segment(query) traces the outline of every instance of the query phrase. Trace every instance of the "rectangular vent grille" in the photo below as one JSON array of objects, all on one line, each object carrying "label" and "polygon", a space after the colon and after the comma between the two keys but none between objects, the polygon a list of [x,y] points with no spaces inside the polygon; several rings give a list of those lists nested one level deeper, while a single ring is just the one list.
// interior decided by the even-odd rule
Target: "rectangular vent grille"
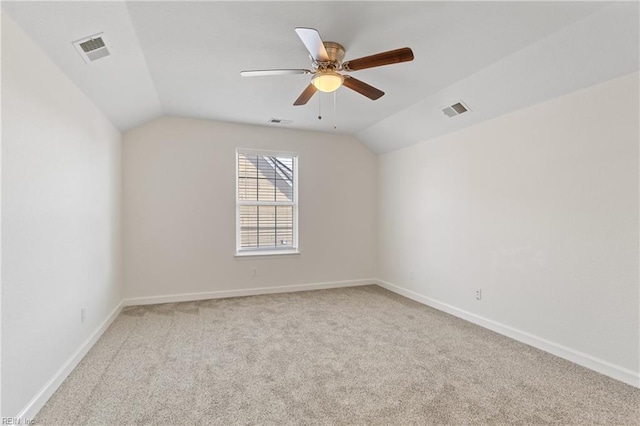
[{"label": "rectangular vent grille", "polygon": [[278,118],[270,118],[268,121],[268,123],[272,124],[285,125],[289,125],[293,123],[293,121],[291,120],[282,119]]},{"label": "rectangular vent grille", "polygon": [[111,53],[108,48],[103,34],[99,33],[89,37],[73,42],[73,45],[86,63],[92,62],[110,55]]},{"label": "rectangular vent grille", "polygon": [[469,109],[469,108],[461,102],[459,102],[449,106],[448,106],[442,109],[443,113],[449,117],[453,117],[464,113],[470,110]]},{"label": "rectangular vent grille", "polygon": [[79,43],[80,47],[84,50],[83,51],[87,53],[101,48],[106,46],[105,45],[103,40],[101,37],[97,37],[99,38],[89,40],[85,42]]}]

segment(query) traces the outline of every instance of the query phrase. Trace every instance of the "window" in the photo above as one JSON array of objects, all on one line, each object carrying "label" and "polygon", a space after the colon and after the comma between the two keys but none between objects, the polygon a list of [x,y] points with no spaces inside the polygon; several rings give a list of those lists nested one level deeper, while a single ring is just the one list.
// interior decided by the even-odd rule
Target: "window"
[{"label": "window", "polygon": [[237,154],[236,237],[236,251],[238,255],[251,254],[288,254],[297,252],[297,158],[295,154],[244,150],[238,150]]}]

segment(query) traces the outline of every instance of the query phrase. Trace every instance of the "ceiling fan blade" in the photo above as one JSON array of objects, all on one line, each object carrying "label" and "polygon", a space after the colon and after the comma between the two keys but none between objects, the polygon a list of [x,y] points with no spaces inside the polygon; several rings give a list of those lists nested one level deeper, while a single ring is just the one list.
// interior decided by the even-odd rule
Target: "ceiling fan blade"
[{"label": "ceiling fan blade", "polygon": [[244,77],[265,76],[292,75],[301,74],[309,74],[313,73],[309,70],[303,69],[273,69],[269,70],[251,70],[241,71],[240,75]]},{"label": "ceiling fan blade", "polygon": [[297,34],[309,52],[312,58],[316,61],[320,62],[324,62],[329,61],[329,57],[318,31],[312,28],[302,28],[294,28]]},{"label": "ceiling fan blade", "polygon": [[410,61],[411,61],[415,58],[411,49],[406,47],[360,58],[348,61],[346,61],[342,64],[345,71],[355,71],[375,67]]},{"label": "ceiling fan blade", "polygon": [[296,106],[305,105],[309,100],[315,93],[317,91],[316,87],[312,84],[309,84],[302,93],[296,100],[293,105]]},{"label": "ceiling fan blade", "polygon": [[372,100],[375,100],[383,96],[385,93],[376,88],[350,76],[345,76],[344,80],[343,85],[367,97]]}]

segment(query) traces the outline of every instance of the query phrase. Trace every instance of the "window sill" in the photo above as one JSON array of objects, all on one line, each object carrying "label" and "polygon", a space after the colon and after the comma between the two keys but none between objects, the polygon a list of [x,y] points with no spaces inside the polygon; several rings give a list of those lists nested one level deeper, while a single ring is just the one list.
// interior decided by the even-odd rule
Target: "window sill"
[{"label": "window sill", "polygon": [[265,257],[270,258],[283,258],[295,256],[299,256],[300,252],[296,250],[267,250],[263,251],[251,251],[239,252],[234,255],[236,259],[250,258],[254,258],[258,257],[263,258]]}]

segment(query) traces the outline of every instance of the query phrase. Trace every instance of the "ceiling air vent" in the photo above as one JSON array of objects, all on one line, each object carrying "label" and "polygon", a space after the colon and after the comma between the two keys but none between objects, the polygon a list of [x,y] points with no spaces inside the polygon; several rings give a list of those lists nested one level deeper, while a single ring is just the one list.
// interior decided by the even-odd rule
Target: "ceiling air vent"
[{"label": "ceiling air vent", "polygon": [[294,121],[290,120],[275,118],[270,118],[268,121],[268,123],[272,124],[285,125],[289,125],[293,123],[293,122]]},{"label": "ceiling air vent", "polygon": [[464,113],[470,110],[469,109],[465,104],[463,104],[461,100],[460,102],[454,104],[450,106],[448,106],[442,109],[443,113],[449,117],[453,117]]},{"label": "ceiling air vent", "polygon": [[86,63],[90,63],[110,55],[111,54],[107,47],[106,41],[103,33],[99,33],[73,42],[73,45]]}]

